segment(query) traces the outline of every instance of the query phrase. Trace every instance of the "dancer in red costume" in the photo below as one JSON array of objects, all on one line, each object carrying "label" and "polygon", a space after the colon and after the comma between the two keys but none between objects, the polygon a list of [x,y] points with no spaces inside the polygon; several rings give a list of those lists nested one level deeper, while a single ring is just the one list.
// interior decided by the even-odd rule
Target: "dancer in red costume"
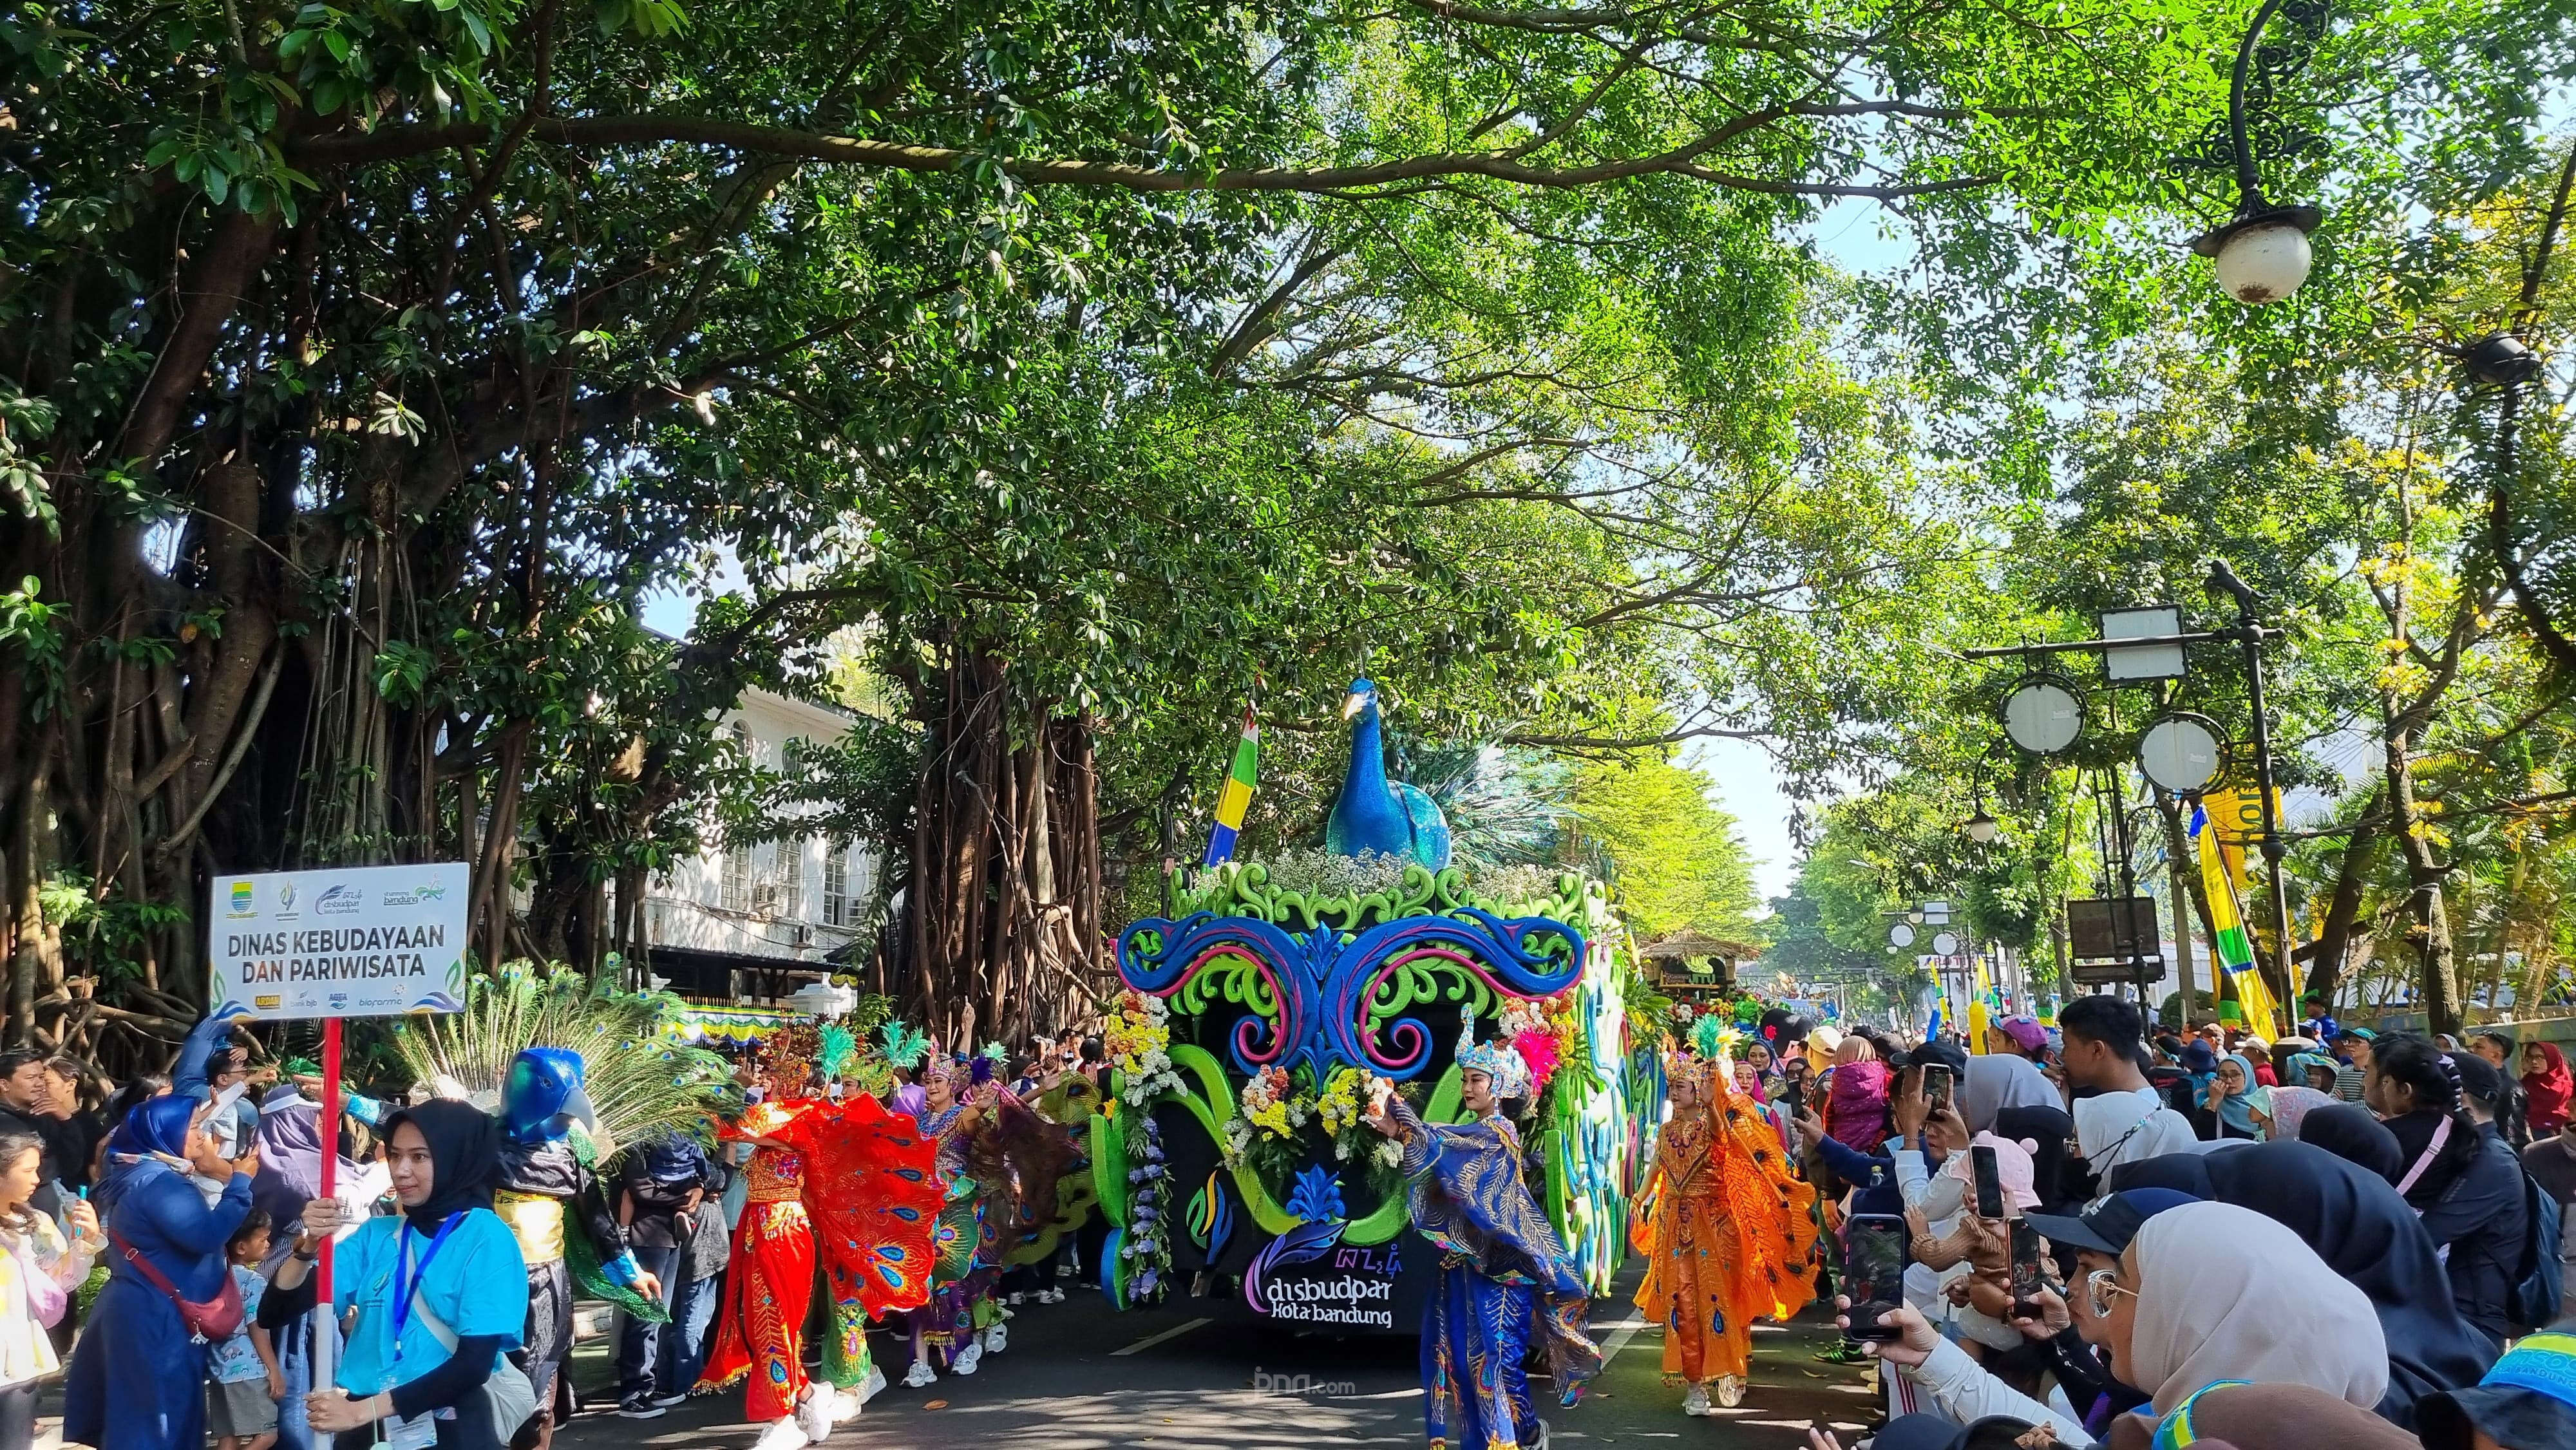
[{"label": "dancer in red costume", "polygon": [[[768,1047],[773,1096],[749,1108],[722,1136],[752,1144],[746,1208],[737,1228],[720,1322],[701,1384],[708,1388],[746,1379],[746,1417],[766,1425],[753,1450],[793,1450],[828,1438],[833,1422],[856,1414],[861,1396],[849,1390],[869,1376],[864,1329],[867,1315],[916,1307],[928,1296],[932,1233],[942,1195],[933,1169],[937,1143],[865,1095],[840,1104],[813,1097],[815,1049],[812,1028],[780,1032]],[[835,1343],[827,1347],[826,1362],[844,1386],[810,1383],[802,1366],[802,1334],[811,1301],[819,1245],[834,1295]]]}]

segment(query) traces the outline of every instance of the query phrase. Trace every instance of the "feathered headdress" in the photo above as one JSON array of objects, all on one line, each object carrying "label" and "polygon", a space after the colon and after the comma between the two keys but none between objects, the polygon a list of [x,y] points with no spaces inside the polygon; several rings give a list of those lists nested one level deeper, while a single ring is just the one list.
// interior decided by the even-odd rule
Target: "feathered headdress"
[{"label": "feathered headdress", "polygon": [[829,1081],[840,1078],[844,1070],[859,1051],[858,1042],[848,1030],[838,1025],[827,1025],[821,1030],[817,1056],[817,1065],[824,1080]]},{"label": "feathered headdress", "polygon": [[929,1050],[930,1044],[926,1035],[898,1021],[888,1021],[878,1030],[882,1053],[890,1064],[908,1069],[915,1067]]},{"label": "feathered headdress", "polygon": [[1488,1076],[1498,1099],[1525,1096],[1532,1080],[1529,1065],[1511,1044],[1501,1041],[1479,1044],[1474,1039],[1472,1015],[1463,1022],[1455,1059],[1461,1072],[1481,1072]]},{"label": "feathered headdress", "polygon": [[1691,1045],[1700,1058],[1712,1061],[1731,1051],[1734,1041],[1739,1035],[1734,1029],[1732,1023],[1713,1014],[1701,1016],[1692,1026]]}]

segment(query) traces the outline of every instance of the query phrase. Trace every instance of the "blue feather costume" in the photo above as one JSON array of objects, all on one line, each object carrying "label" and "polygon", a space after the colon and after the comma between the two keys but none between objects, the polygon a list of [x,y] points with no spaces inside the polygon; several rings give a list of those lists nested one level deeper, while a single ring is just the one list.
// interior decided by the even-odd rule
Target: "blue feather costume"
[{"label": "blue feather costume", "polygon": [[1544,1338],[1557,1388],[1567,1394],[1601,1369],[1601,1353],[1583,1332],[1588,1305],[1586,1284],[1521,1178],[1520,1142],[1509,1121],[1499,1115],[1464,1125],[1430,1125],[1398,1097],[1389,1102],[1389,1117],[1403,1129],[1402,1168],[1410,1181],[1413,1226],[1442,1251],[1441,1278],[1426,1308],[1421,1344],[1426,1434],[1435,1448],[1455,1444],[1467,1450],[1511,1450],[1538,1444],[1542,1432],[1523,1366],[1533,1337]]}]

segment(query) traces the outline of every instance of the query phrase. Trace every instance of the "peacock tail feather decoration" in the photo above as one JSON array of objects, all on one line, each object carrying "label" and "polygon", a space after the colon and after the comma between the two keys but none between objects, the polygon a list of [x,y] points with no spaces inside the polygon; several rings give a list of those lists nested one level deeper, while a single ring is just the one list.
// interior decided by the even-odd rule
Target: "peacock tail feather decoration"
[{"label": "peacock tail feather decoration", "polygon": [[882,1054],[890,1065],[908,1069],[916,1067],[931,1049],[927,1035],[899,1021],[887,1021],[879,1030]]},{"label": "peacock tail feather decoration", "polygon": [[981,1051],[982,1056],[997,1064],[1007,1064],[1009,1053],[1006,1044],[997,1040],[986,1044]]},{"label": "peacock tail feather decoration", "polygon": [[841,1077],[845,1068],[860,1049],[856,1039],[846,1028],[836,1025],[827,1025],[821,1029],[817,1059],[817,1065],[822,1079],[827,1082]]},{"label": "peacock tail feather decoration", "polygon": [[585,1060],[584,1091],[596,1119],[599,1158],[613,1159],[621,1147],[667,1131],[703,1135],[705,1116],[740,1106],[729,1063],[715,1053],[687,1046],[664,1030],[682,1009],[679,999],[666,993],[624,993],[570,969],[514,965],[495,975],[471,978],[463,1011],[408,1020],[394,1034],[396,1052],[417,1083],[447,1079],[486,1112],[497,1109],[513,1058],[528,1047],[557,1047],[574,1051]]}]

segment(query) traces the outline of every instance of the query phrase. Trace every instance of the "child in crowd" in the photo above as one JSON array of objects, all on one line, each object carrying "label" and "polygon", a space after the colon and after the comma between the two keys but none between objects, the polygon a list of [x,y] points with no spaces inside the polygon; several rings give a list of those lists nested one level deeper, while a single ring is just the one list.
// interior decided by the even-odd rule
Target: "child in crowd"
[{"label": "child in crowd", "polygon": [[209,1354],[207,1425],[220,1450],[270,1450],[278,1438],[278,1404],[287,1391],[269,1331],[257,1325],[257,1308],[268,1283],[259,1270],[270,1249],[271,1219],[263,1210],[252,1209],[227,1244],[227,1257],[244,1306],[240,1330],[212,1347]]}]

